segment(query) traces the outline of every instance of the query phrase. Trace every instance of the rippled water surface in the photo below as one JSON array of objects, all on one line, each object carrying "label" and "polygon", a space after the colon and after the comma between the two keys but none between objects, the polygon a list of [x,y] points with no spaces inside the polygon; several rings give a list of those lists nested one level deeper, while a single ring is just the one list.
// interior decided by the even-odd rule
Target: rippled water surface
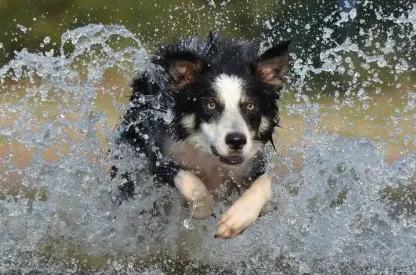
[{"label": "rippled water surface", "polygon": [[[260,23],[267,27],[260,37],[264,43],[280,40],[279,31],[289,37],[292,24],[316,32],[316,41],[311,41],[310,48],[301,47],[293,40],[291,81],[283,92],[282,111],[282,128],[277,130],[276,143],[277,147],[271,169],[274,173],[273,200],[278,209],[260,218],[256,224],[237,238],[230,240],[213,239],[217,223],[214,217],[200,222],[190,219],[177,191],[166,188],[154,188],[149,174],[144,171],[138,175],[141,183],[136,199],[116,207],[111,202],[111,194],[117,185],[108,178],[109,160],[106,153],[117,134],[113,127],[127,107],[128,83],[136,73],[149,68],[148,58],[149,50],[144,48],[140,37],[121,25],[92,24],[64,32],[61,37],[59,52],[34,53],[28,50],[17,51],[14,58],[0,69],[0,273],[13,274],[69,274],[129,272],[135,274],[375,274],[416,274],[416,63],[415,54],[416,30],[416,4],[389,14],[375,2],[362,1],[353,7],[322,16],[321,28],[311,27],[310,23],[293,20],[282,25],[271,17]],[[375,23],[363,30],[355,20],[366,20],[356,12],[367,8]],[[354,23],[355,27],[340,41],[337,28]],[[145,161],[126,157],[124,165],[145,167]],[[229,202],[217,205],[216,213],[223,211]]]}]

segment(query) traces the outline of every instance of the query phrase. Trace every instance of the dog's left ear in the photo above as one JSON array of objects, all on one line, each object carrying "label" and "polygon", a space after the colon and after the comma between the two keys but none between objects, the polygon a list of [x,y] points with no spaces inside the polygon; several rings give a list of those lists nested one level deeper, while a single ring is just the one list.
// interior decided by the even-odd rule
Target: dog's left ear
[{"label": "dog's left ear", "polygon": [[264,83],[272,85],[279,88],[283,86],[284,82],[283,77],[287,69],[289,60],[288,48],[289,48],[290,41],[288,41],[273,47],[265,51],[257,60],[253,65],[254,67],[254,72],[259,79]]}]

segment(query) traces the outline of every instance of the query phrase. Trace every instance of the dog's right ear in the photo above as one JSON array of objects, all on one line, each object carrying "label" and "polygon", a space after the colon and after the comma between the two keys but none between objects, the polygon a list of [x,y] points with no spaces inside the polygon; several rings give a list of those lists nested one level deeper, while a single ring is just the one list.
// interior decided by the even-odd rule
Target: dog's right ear
[{"label": "dog's right ear", "polygon": [[290,41],[287,41],[279,45],[273,47],[265,51],[257,60],[254,64],[254,70],[258,78],[264,83],[272,85],[278,88],[282,87],[284,82],[283,77],[287,69],[289,60],[288,48],[289,48]]},{"label": "dog's right ear", "polygon": [[206,65],[204,61],[192,53],[188,52],[177,52],[172,54],[168,54],[163,57],[163,66],[170,76],[171,78],[171,82],[169,88],[174,91],[179,91],[185,89],[191,85],[195,81],[196,77],[202,73],[206,69]]}]

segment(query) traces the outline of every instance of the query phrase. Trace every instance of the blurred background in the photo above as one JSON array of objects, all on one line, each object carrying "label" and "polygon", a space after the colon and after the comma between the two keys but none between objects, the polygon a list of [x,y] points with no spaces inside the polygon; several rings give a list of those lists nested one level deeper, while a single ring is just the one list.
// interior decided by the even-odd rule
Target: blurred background
[{"label": "blurred background", "polygon": [[[117,261],[142,264],[146,256],[156,251],[156,262],[164,266],[172,259],[185,266],[183,259],[218,257],[214,262],[240,262],[243,267],[268,274],[279,265],[283,274],[308,273],[321,270],[323,274],[335,273],[335,269],[359,265],[367,271],[374,266],[385,267],[411,266],[415,261],[416,173],[416,4],[411,1],[377,0],[318,0],[314,1],[274,0],[137,1],[129,0],[0,0],[0,271],[32,264],[33,271],[43,259],[56,259],[46,263],[61,271],[61,263],[85,270],[118,267]],[[184,229],[188,218],[168,213],[170,224],[158,211],[158,200],[164,192],[145,188],[152,182],[144,180],[140,190],[148,200],[133,200],[114,210],[110,204],[110,195],[119,182],[109,181],[107,151],[117,133],[114,129],[127,107],[131,92],[129,81],[144,69],[154,45],[192,36],[206,37],[209,30],[234,38],[260,42],[265,46],[290,39],[291,67],[288,84],[282,92],[281,111],[281,128],[277,129],[275,161],[271,165],[276,173],[278,211],[260,221],[260,226],[248,230],[244,237],[224,243],[205,236],[190,237],[200,226]],[[175,251],[168,258],[158,257],[160,243]],[[122,165],[137,167],[145,164],[127,156]],[[151,206],[158,215],[145,214]],[[339,274],[361,274],[356,269],[348,273]],[[207,224],[209,231],[216,226]]]},{"label": "blurred background", "polygon": [[[372,45],[366,45],[374,55],[381,51],[376,42],[384,42],[389,32],[392,32],[392,39],[397,40],[399,32],[395,32],[394,23],[390,21],[377,22],[377,16],[384,15],[398,16],[410,12],[412,7],[412,1],[377,0],[362,4],[367,1],[345,0],[323,0],[310,2],[289,0],[271,1],[233,1],[229,0],[165,1],[110,1],[90,0],[86,1],[76,0],[46,0],[28,1],[0,0],[0,43],[0,65],[13,58],[14,52],[26,49],[31,52],[43,52],[54,49],[57,54],[62,32],[92,23],[107,24],[121,24],[138,36],[144,44],[150,46],[156,43],[170,41],[187,36],[205,36],[210,29],[233,37],[262,40],[266,38],[289,39],[294,41],[296,54],[308,53],[313,62],[322,50],[320,43],[323,28],[331,29],[332,42],[341,44],[347,37],[358,43],[364,43],[364,37],[359,34],[360,30],[365,32],[377,25],[373,38]],[[350,18],[347,13],[354,8],[354,16]],[[405,49],[414,53],[414,48]]]}]

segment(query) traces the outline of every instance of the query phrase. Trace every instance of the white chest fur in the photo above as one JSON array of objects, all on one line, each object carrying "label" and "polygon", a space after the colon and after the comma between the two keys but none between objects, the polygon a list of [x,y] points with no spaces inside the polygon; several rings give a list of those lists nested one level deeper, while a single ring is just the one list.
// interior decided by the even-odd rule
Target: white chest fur
[{"label": "white chest fur", "polygon": [[244,184],[243,180],[248,171],[247,162],[235,166],[227,165],[219,161],[219,158],[207,152],[202,152],[198,150],[192,145],[186,142],[175,142],[168,148],[169,156],[178,162],[182,169],[192,172],[202,180],[209,191],[217,196],[221,196],[224,191],[228,191],[230,187],[236,186],[239,187]]}]

